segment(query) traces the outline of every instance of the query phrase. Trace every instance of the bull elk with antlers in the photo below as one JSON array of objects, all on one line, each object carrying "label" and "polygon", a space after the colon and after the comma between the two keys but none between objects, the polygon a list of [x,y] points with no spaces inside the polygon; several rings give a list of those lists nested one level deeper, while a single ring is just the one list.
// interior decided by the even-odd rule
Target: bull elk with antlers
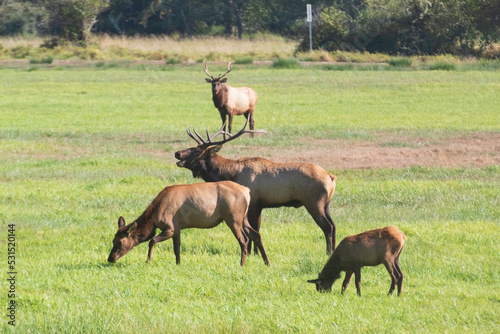
[{"label": "bull elk with antlers", "polygon": [[224,125],[224,131],[226,130],[225,126],[227,117],[229,117],[228,124],[228,131],[230,134],[234,115],[244,115],[249,120],[250,130],[254,130],[254,122],[253,115],[257,102],[257,94],[251,87],[235,87],[225,84],[228,78],[224,78],[231,70],[231,62],[229,62],[227,73],[220,75],[216,78],[209,73],[206,62],[204,65],[204,71],[210,78],[205,79],[207,82],[212,84],[212,99],[215,107],[219,110],[223,125]]},{"label": "bull elk with antlers", "polygon": [[336,177],[315,164],[297,163],[277,163],[258,157],[233,160],[224,158],[216,154],[224,144],[237,138],[246,133],[266,132],[262,130],[247,130],[248,118],[243,129],[233,136],[220,141],[211,141],[218,135],[223,132],[224,124],[215,135],[211,136],[207,133],[207,141],[194,130],[194,136],[188,127],[187,132],[189,136],[197,142],[197,146],[176,152],[177,166],[191,170],[194,177],[201,178],[207,182],[230,180],[249,188],[251,198],[248,213],[248,220],[253,229],[259,232],[262,209],[267,208],[288,206],[297,208],[304,206],[325,235],[327,252],[331,253],[335,246],[335,237],[336,227],[330,216],[330,202],[334,193]]}]

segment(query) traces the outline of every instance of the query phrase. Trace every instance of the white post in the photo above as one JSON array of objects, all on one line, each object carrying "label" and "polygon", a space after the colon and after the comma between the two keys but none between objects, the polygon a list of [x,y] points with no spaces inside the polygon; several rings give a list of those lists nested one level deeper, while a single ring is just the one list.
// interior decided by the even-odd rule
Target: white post
[{"label": "white post", "polygon": [[309,22],[309,30],[310,48],[310,52],[312,52],[312,13],[311,4],[307,4],[307,22]]}]

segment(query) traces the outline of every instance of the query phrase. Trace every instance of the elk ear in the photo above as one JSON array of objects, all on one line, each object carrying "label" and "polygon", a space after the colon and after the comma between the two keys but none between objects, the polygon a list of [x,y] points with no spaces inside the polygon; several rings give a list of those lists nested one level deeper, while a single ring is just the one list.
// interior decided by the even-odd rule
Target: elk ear
[{"label": "elk ear", "polygon": [[205,78],[205,79],[207,83],[211,83],[213,81],[211,79]]},{"label": "elk ear", "polygon": [[121,215],[118,220],[118,228],[124,227],[125,225],[125,221],[123,217]]},{"label": "elk ear", "polygon": [[221,83],[225,83],[227,80],[227,78],[224,78],[219,81]]},{"label": "elk ear", "polygon": [[135,222],[133,223],[129,226],[125,232],[128,234],[132,233],[136,228],[137,226],[137,222]]},{"label": "elk ear", "polygon": [[319,278],[312,280],[308,280],[307,282],[315,284],[321,284],[321,280]]},{"label": "elk ear", "polygon": [[218,146],[211,147],[209,150],[210,155],[218,152],[222,149],[222,145],[216,145]]}]

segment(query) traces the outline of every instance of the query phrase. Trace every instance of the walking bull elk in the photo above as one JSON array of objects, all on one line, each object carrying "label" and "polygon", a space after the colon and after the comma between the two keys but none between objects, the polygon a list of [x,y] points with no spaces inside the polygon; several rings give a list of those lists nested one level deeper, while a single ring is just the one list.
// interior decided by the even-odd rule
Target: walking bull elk
[{"label": "walking bull elk", "polygon": [[[234,115],[244,115],[249,120],[250,130],[254,130],[254,124],[253,115],[257,102],[257,95],[255,91],[248,87],[235,87],[225,84],[228,78],[224,78],[231,70],[231,62],[229,62],[226,74],[220,75],[216,78],[209,73],[206,62],[204,65],[204,71],[210,78],[206,78],[205,80],[212,85],[212,99],[215,107],[219,110],[225,132],[225,125],[227,117],[229,117],[228,124],[228,131],[230,134]],[[224,132],[224,139],[226,134]]]},{"label": "walking bull elk", "polygon": [[249,188],[251,198],[248,213],[248,219],[251,226],[258,232],[260,227],[262,209],[267,208],[288,206],[297,208],[304,206],[325,235],[327,252],[331,253],[335,246],[335,239],[336,227],[330,216],[330,202],[334,193],[336,177],[315,164],[295,163],[277,163],[257,157],[234,160],[223,158],[217,154],[225,143],[235,139],[246,133],[265,132],[261,130],[247,130],[248,119],[243,129],[233,136],[220,141],[212,141],[214,137],[223,132],[224,126],[215,134],[210,137],[207,130],[207,141],[194,130],[194,136],[188,127],[187,132],[189,136],[197,142],[197,146],[176,152],[177,166],[191,170],[193,177],[200,178],[207,182],[230,180]]}]

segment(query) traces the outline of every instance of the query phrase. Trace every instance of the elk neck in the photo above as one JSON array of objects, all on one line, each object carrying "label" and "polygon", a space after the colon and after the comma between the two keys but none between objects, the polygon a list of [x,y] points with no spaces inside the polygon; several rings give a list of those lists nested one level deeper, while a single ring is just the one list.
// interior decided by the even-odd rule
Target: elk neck
[{"label": "elk neck", "polygon": [[153,201],[147,209],[136,219],[137,227],[130,235],[136,240],[137,244],[147,241],[153,238],[156,232],[156,228],[153,217],[155,209],[155,201]]},{"label": "elk neck", "polygon": [[201,178],[206,182],[213,182],[229,180],[234,180],[240,169],[239,162],[235,160],[226,159],[216,154],[212,154],[209,158],[205,160],[200,169],[198,175]]},{"label": "elk neck", "polygon": [[226,85],[225,84],[221,84],[221,87],[218,93],[214,93],[213,96],[213,102],[215,107],[219,109],[220,108],[224,107],[227,103],[228,97],[228,89]]}]

